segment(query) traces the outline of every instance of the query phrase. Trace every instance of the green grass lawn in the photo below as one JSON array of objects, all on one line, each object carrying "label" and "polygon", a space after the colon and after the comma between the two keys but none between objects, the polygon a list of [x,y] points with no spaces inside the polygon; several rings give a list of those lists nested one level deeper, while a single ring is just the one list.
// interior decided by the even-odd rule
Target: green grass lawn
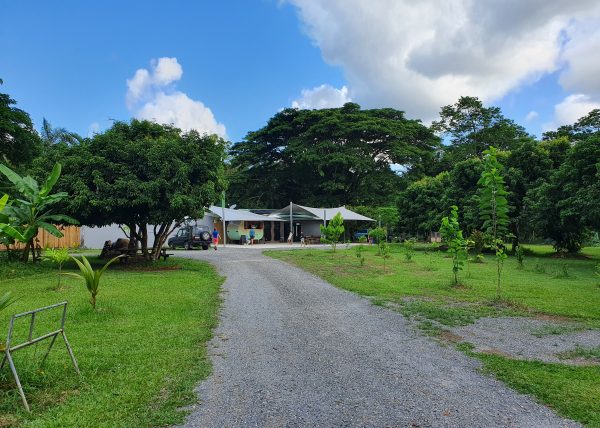
[{"label": "green grass lawn", "polygon": [[[43,369],[38,366],[49,342],[15,352],[14,357],[33,414],[27,414],[23,409],[7,367],[0,372],[0,426],[53,427],[109,427],[164,426],[181,422],[185,416],[180,408],[195,401],[194,386],[211,372],[205,346],[217,321],[221,277],[206,263],[176,259],[150,266],[140,265],[127,267],[116,265],[103,275],[96,310],[92,310],[87,290],[80,280],[64,277],[62,288],[56,289],[56,271],[46,264],[35,267],[0,261],[0,293],[10,290],[20,300],[0,314],[0,326],[6,330],[9,315],[65,300],[69,301],[66,332],[82,372],[81,378],[74,372],[63,344],[58,340]],[[53,315],[40,319],[40,332],[54,321]],[[21,324],[19,332],[23,336],[28,325]]]},{"label": "green grass lawn", "polygon": [[[523,269],[519,269],[514,256],[505,261],[502,282],[502,300],[496,300],[496,266],[494,257],[486,256],[483,264],[469,263],[460,274],[461,287],[452,287],[452,262],[443,252],[429,251],[422,245],[409,261],[402,246],[393,244],[384,272],[384,260],[376,254],[376,248],[365,246],[365,265],[361,266],[354,249],[341,249],[336,252],[315,250],[269,251],[268,255],[291,263],[321,277],[336,286],[371,298],[374,303],[394,307],[409,317],[417,317],[426,333],[435,334],[440,331],[432,321],[448,326],[468,324],[483,316],[518,315],[554,317],[561,320],[572,320],[585,327],[600,328],[600,279],[596,274],[596,266],[600,261],[600,248],[586,248],[578,258],[555,258],[550,246],[529,246]],[[590,426],[600,426],[600,366],[574,366],[515,360],[500,356],[473,353],[465,343],[461,348],[470,355],[481,360],[485,371],[495,376],[517,390],[532,395],[561,414]]]},{"label": "green grass lawn", "polygon": [[354,249],[346,250],[340,249],[336,252],[316,250],[267,251],[268,255],[290,262],[323,278],[334,285],[380,301],[407,304],[405,298],[412,297],[424,308],[429,305],[433,311],[437,307],[444,306],[457,312],[472,313],[474,317],[488,315],[496,310],[525,313],[531,312],[575,319],[591,326],[600,326],[600,278],[595,275],[596,264],[600,262],[599,252],[576,259],[565,259],[549,257],[545,254],[525,258],[523,269],[518,269],[516,260],[512,257],[505,261],[502,279],[502,295],[506,305],[500,305],[494,300],[496,295],[496,264],[493,256],[485,256],[484,263],[467,263],[460,275],[461,287],[452,287],[452,262],[443,251],[416,251],[411,260],[407,261],[402,246],[394,245],[384,271],[384,260],[376,254],[376,246],[365,246],[365,265],[361,267]]}]

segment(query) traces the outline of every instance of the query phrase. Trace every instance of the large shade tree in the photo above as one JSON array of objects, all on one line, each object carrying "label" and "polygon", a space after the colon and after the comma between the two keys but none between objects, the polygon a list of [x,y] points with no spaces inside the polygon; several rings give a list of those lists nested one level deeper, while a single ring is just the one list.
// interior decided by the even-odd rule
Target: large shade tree
[{"label": "large shade tree", "polygon": [[398,171],[409,175],[422,176],[430,166],[439,141],[432,132],[418,121],[405,119],[404,112],[389,108],[383,109],[361,110],[357,104],[347,103],[343,107],[318,110],[285,109],[274,116],[263,129],[249,133],[245,140],[234,145],[231,151],[231,187],[229,199],[242,206],[278,207],[287,204],[291,200],[309,205],[386,205],[390,203],[390,196],[396,192],[400,182]]},{"label": "large shade tree", "polygon": [[[50,153],[63,160],[65,174],[61,182],[63,187],[71,196],[65,204],[67,212],[75,214],[82,224],[92,226],[102,226],[115,223],[126,225],[131,237],[140,242],[143,255],[156,260],[168,235],[188,217],[197,218],[202,216],[204,208],[218,200],[225,187],[224,166],[226,142],[215,135],[202,135],[195,131],[184,133],[176,128],[147,121],[133,120],[129,123],[117,122],[107,131],[81,143],[70,146],[63,144],[56,145]],[[148,248],[148,225],[153,225],[154,245]]]},{"label": "large shade tree", "polygon": [[487,107],[476,97],[463,96],[455,104],[442,107],[439,121],[435,121],[431,128],[449,140],[449,144],[444,151],[444,165],[448,166],[455,162],[475,157],[482,157],[484,151],[493,146],[501,150],[510,150],[518,146],[522,140],[531,138],[523,128],[504,116],[499,108],[494,106]]}]

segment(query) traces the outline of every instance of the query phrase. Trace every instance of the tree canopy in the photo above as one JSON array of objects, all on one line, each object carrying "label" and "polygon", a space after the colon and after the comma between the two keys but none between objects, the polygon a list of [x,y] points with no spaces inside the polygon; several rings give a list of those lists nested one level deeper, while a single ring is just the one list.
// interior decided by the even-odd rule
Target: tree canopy
[{"label": "tree canopy", "polygon": [[202,217],[204,208],[218,200],[225,187],[224,166],[226,141],[214,135],[201,135],[195,131],[184,133],[176,128],[147,121],[133,120],[129,123],[117,122],[107,131],[73,146],[57,145],[49,152],[54,156],[63,160],[65,174],[59,185],[72,196],[65,203],[65,210],[78,218],[83,225],[102,226],[115,223],[127,225],[133,237],[140,241],[144,253],[147,241],[147,225],[154,225],[155,242],[151,254],[156,256],[168,234],[188,216],[194,218]]},{"label": "tree canopy", "polygon": [[313,110],[286,109],[273,116],[264,128],[248,134],[244,141],[234,145],[231,151],[232,160],[230,173],[231,185],[228,199],[235,200],[240,206],[278,207],[292,200],[304,204],[322,206],[349,204],[360,205],[384,205],[389,202],[387,195],[394,194],[400,183],[399,175],[392,168],[400,168],[407,174],[422,176],[431,165],[435,150],[439,145],[439,141],[430,130],[418,121],[405,119],[404,112],[389,108],[383,109],[361,110],[357,104],[348,103],[340,108]]}]

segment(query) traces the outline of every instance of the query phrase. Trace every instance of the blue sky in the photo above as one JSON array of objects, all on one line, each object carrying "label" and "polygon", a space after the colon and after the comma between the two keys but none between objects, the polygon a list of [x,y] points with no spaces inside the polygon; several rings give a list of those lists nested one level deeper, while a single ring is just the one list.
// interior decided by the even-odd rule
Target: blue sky
[{"label": "blue sky", "polygon": [[[180,126],[224,126],[227,137],[237,142],[249,131],[258,129],[281,108],[294,104],[303,107],[334,106],[350,99],[366,107],[391,106],[407,111],[408,116],[431,120],[442,105],[454,102],[459,94],[479,96],[488,103],[501,106],[506,115],[539,135],[543,127],[556,125],[598,102],[597,88],[576,70],[594,69],[595,64],[581,64],[585,51],[594,35],[597,6],[582,0],[579,8],[565,12],[549,11],[526,25],[532,29],[507,29],[506,43],[491,40],[503,37],[504,33],[482,34],[465,44],[472,48],[456,50],[476,20],[454,28],[446,12],[433,19],[429,10],[415,11],[413,19],[426,31],[428,25],[444,36],[440,43],[419,36],[402,5],[403,1],[375,0],[364,10],[366,2],[355,0],[308,0],[184,1],[169,3],[153,1],[52,2],[0,0],[0,76],[5,82],[0,91],[9,93],[32,117],[37,127],[45,116],[51,123],[87,135],[90,129],[105,129],[112,119],[126,120],[133,116],[157,118],[182,116]],[[127,83],[139,69],[146,69],[153,83],[145,83],[132,106],[126,103]],[[169,58],[175,69],[163,83],[157,84],[159,58]],[[515,21],[490,8],[492,18],[505,23]],[[571,115],[557,113],[557,105],[564,104],[569,96],[576,97],[562,107]],[[526,42],[508,40],[518,30]],[[556,40],[538,34],[546,34],[551,22]],[[558,36],[579,43],[572,47]],[[486,49],[490,56],[477,56]],[[443,43],[454,38],[458,44]],[[471,13],[465,5],[464,17]]]}]

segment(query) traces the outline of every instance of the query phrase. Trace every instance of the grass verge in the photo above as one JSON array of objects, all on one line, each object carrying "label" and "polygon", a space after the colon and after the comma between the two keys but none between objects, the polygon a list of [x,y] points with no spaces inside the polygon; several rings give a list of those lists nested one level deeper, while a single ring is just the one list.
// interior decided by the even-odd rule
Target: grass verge
[{"label": "grass verge", "polygon": [[[211,369],[205,344],[211,337],[220,302],[219,291],[222,278],[206,263],[176,259],[151,265],[114,266],[102,277],[96,312],[90,306],[88,293],[81,281],[71,278],[63,278],[61,288],[57,287],[56,271],[45,264],[28,271],[19,264],[0,266],[0,271],[8,269],[14,276],[0,280],[0,293],[9,290],[20,299],[0,315],[0,327],[6,328],[9,315],[65,300],[69,301],[66,331],[82,373],[81,378],[75,374],[62,343],[57,342],[44,367],[38,366],[48,344],[44,342],[16,352],[13,356],[33,413],[27,414],[22,407],[7,366],[0,373],[0,426],[53,427],[108,427],[163,426],[182,422],[185,415],[180,408],[197,400],[193,390],[198,381],[208,375]],[[40,333],[57,320],[54,313],[38,320]],[[17,333],[24,338],[28,325],[22,322]]]},{"label": "grass verge", "polygon": [[483,364],[483,371],[494,376],[519,392],[534,396],[539,401],[554,409],[557,413],[591,427],[600,427],[600,421],[600,371],[600,366],[589,366],[585,367],[533,361],[514,360],[500,356],[468,352],[472,356],[478,358]]}]

